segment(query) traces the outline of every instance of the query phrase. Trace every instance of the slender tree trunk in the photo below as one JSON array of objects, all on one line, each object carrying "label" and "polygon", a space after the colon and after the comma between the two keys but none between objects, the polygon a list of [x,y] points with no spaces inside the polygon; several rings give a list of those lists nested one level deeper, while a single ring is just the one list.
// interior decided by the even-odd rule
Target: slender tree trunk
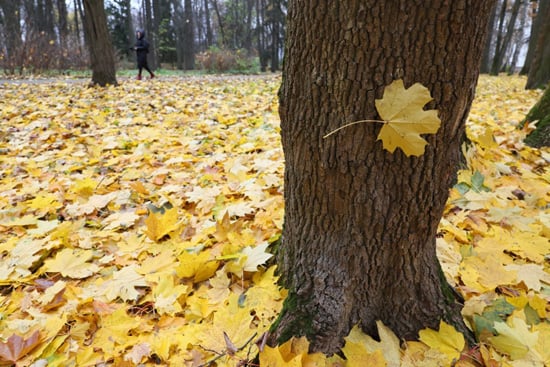
[{"label": "slender tree trunk", "polygon": [[150,44],[149,50],[150,50],[148,57],[149,65],[154,69],[158,68],[157,67],[158,60],[155,56],[154,50],[155,50],[157,46],[155,42],[154,27],[155,29],[154,22],[153,7],[150,0],[143,0],[144,16],[144,28]]},{"label": "slender tree trunk", "polygon": [[43,11],[44,19],[44,30],[48,36],[50,41],[57,39],[55,29],[55,22],[54,9],[53,0],[44,0],[44,7]]},{"label": "slender tree trunk", "polygon": [[257,7],[256,18],[257,46],[258,50],[260,65],[260,70],[264,73],[267,69],[269,57],[268,52],[266,48],[265,35],[265,6],[264,1],[260,0],[256,0],[256,9]]},{"label": "slender tree trunk", "polygon": [[83,14],[82,5],[81,0],[74,0],[74,13],[75,31],[79,50],[79,54],[82,54],[82,39],[79,22],[79,18],[83,19],[81,15]]},{"label": "slender tree trunk", "polygon": [[97,85],[101,86],[112,85],[117,85],[115,66],[115,56],[107,26],[106,16],[104,6],[104,0],[83,0],[85,14],[84,21],[86,35],[90,56],[92,71],[92,78],[91,85]]},{"label": "slender tree trunk", "polygon": [[273,72],[279,70],[279,49],[281,43],[280,32],[280,27],[282,22],[283,14],[282,15],[280,0],[271,0],[270,20],[272,25],[271,44],[271,53],[270,57],[271,61],[271,65],[270,70]]},{"label": "slender tree trunk", "polygon": [[505,61],[505,57],[510,46],[510,42],[512,38],[517,17],[521,4],[521,0],[515,0],[511,12],[509,20],[506,27],[506,31],[503,30],[506,16],[507,0],[504,0],[499,20],[499,27],[496,47],[491,70],[491,75],[497,75],[501,71]]},{"label": "slender tree trunk", "polygon": [[155,69],[160,67],[160,41],[159,32],[160,34],[161,11],[160,0],[152,0],[152,6],[150,10],[152,11],[150,19],[153,21],[149,24],[151,28],[149,32],[150,48],[149,59],[151,63],[152,68]]},{"label": "slender tree trunk", "polygon": [[[285,226],[278,260],[282,279],[290,291],[279,319],[272,327],[271,344],[282,342],[292,336],[305,335],[310,339],[312,351],[336,352],[353,325],[358,324],[371,335],[376,335],[375,320],[381,320],[403,339],[417,338],[417,332],[424,327],[437,328],[441,319],[456,325],[463,332],[468,333],[460,313],[460,300],[446,282],[436,256],[435,237],[450,188],[455,181],[465,123],[474,94],[490,14],[494,0],[419,0],[415,1],[351,0],[343,1],[299,0],[289,2],[287,36],[280,100],[282,142],[285,155]],[[382,97],[384,87],[400,77],[407,88],[418,81],[429,89],[434,100],[428,107],[438,109],[442,125],[436,135],[430,135],[425,154],[419,157],[407,157],[399,150],[391,154],[376,141],[380,125],[373,123],[356,124],[324,140],[324,135],[346,123],[366,119],[377,119],[374,100]]]},{"label": "slender tree trunk", "polygon": [[[131,0],[126,0],[124,4],[124,10],[126,11],[125,16],[125,23],[124,23],[127,34],[128,35],[127,42],[128,46],[133,44],[133,36],[135,33],[135,29],[133,25],[132,12],[132,4]],[[134,52],[128,52],[127,55],[128,55]]]},{"label": "slender tree trunk", "polygon": [[489,73],[491,68],[491,56],[493,53],[493,40],[495,32],[495,28],[496,12],[497,8],[494,7],[489,19],[488,26],[488,33],[487,38],[485,43],[483,55],[480,68],[480,73]]},{"label": "slender tree trunk", "polygon": [[211,21],[209,5],[208,0],[204,0],[204,4],[206,33],[206,48],[210,48],[213,44],[213,38]]},{"label": "slender tree trunk", "polygon": [[6,66],[6,70],[13,74],[16,68],[21,61],[20,58],[22,39],[21,24],[21,17],[20,13],[21,9],[21,2],[18,0],[12,1],[1,1],[0,5],[3,15],[4,28],[6,32],[4,35],[5,43],[7,54],[3,55],[4,61]]},{"label": "slender tree trunk", "polygon": [[184,25],[183,29],[184,39],[183,65],[185,70],[193,70],[195,66],[194,38],[194,30],[193,23],[194,25],[192,4],[191,0],[184,0]]},{"label": "slender tree trunk", "polygon": [[245,29],[246,35],[244,41],[244,47],[250,55],[253,49],[253,35],[252,22],[253,18],[254,0],[246,0],[247,11],[246,22],[246,31]]},{"label": "slender tree trunk", "polygon": [[184,27],[184,21],[185,17],[183,7],[181,0],[173,0],[172,6],[174,10],[173,13],[173,19],[175,24],[176,40],[176,49],[177,65],[178,69],[184,69],[184,50],[186,46],[185,42]]},{"label": "slender tree trunk", "polygon": [[519,58],[521,50],[524,45],[524,31],[525,29],[528,6],[528,2],[524,0],[525,1],[521,1],[518,18],[519,22],[518,26],[514,30],[512,41],[513,49],[510,50],[509,65],[508,75],[516,74],[517,64]]},{"label": "slender tree trunk", "polygon": [[222,48],[226,46],[226,42],[227,42],[224,30],[224,27],[223,20],[220,13],[217,0],[212,0],[212,2],[216,16],[218,21],[218,25],[220,30],[221,42],[220,44]]},{"label": "slender tree trunk", "polygon": [[531,15],[532,21],[529,41],[527,53],[524,61],[524,65],[521,71],[520,70],[520,75],[529,75],[530,64],[531,65],[537,42],[537,37],[540,29],[543,22],[542,18],[538,16],[541,7],[545,7],[544,3],[550,4],[550,0],[535,0],[531,2]]},{"label": "slender tree trunk", "polygon": [[66,2],[65,0],[57,0],[58,23],[59,33],[60,44],[63,49],[67,48],[68,26],[68,12]]},{"label": "slender tree trunk", "polygon": [[541,8],[538,16],[547,20],[542,24],[537,36],[537,41],[536,46],[527,80],[526,89],[544,88],[550,81],[550,1],[541,1]]}]

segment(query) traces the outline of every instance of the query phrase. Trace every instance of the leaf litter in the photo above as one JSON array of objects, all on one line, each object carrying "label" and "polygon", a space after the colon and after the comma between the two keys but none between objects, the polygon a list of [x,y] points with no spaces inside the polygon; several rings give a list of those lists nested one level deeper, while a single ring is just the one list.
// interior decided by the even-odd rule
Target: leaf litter
[{"label": "leaf litter", "polygon": [[464,147],[466,163],[452,189],[438,237],[438,255],[447,278],[465,297],[464,317],[479,338],[479,344],[470,351],[453,327],[441,322],[440,330],[422,330],[419,340],[401,344],[389,329],[378,322],[381,339],[378,343],[354,327],[341,353],[348,359],[309,353],[306,339],[294,339],[276,348],[264,347],[260,341],[281,308],[286,291],[278,287],[270,250],[282,234],[284,161],[280,143],[276,93],[281,80],[276,76],[253,77],[168,79],[145,83],[129,81],[116,88],[91,89],[77,83],[2,84],[0,148],[0,365],[32,366],[205,366],[211,362],[219,366],[243,366],[261,350],[259,361],[264,366],[359,366],[435,366],[540,366],[549,365],[550,235],[549,149],[531,149],[521,142],[527,131],[515,129],[541,92],[524,90],[524,77],[481,77],[467,127],[471,144]]}]

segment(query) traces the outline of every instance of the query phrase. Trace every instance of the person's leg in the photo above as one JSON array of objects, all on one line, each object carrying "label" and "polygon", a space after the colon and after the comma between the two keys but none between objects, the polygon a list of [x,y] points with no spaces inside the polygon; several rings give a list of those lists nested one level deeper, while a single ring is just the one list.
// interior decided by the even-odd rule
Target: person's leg
[{"label": "person's leg", "polygon": [[150,75],[151,80],[152,79],[156,76],[154,74],[148,66],[146,63],[145,68],[149,73]]},{"label": "person's leg", "polygon": [[141,65],[139,66],[138,67],[138,73],[137,80],[141,80],[142,78],[142,69],[143,69]]}]

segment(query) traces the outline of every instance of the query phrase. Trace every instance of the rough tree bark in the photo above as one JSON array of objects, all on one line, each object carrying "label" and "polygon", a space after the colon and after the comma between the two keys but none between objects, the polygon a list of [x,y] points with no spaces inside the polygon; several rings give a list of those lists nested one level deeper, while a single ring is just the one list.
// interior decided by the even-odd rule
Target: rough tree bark
[{"label": "rough tree bark", "polygon": [[107,25],[106,16],[104,8],[104,0],[84,0],[84,25],[87,43],[89,48],[92,73],[92,80],[90,84],[102,86],[111,85],[118,85],[116,78],[114,50],[113,49]]},{"label": "rough tree bark", "polygon": [[[306,335],[311,342],[311,350],[333,353],[338,350],[353,324],[360,324],[363,330],[372,335],[376,334],[375,320],[381,320],[403,339],[417,338],[417,331],[426,327],[437,329],[440,318],[457,326],[462,332],[469,333],[461,318],[459,297],[446,282],[436,255],[435,238],[449,190],[455,179],[466,118],[474,95],[490,12],[494,4],[494,0],[402,0],[398,1],[354,0],[340,1],[297,0],[289,2],[287,37],[280,100],[282,140],[285,156],[285,225],[278,259],[282,282],[290,291],[279,319],[272,325],[270,344],[280,343],[293,336]],[[435,100],[427,106],[439,110],[442,126],[437,134],[429,136],[425,154],[419,157],[407,157],[399,150],[392,154],[384,150],[376,138],[381,126],[372,122],[351,126],[324,140],[324,135],[346,123],[366,119],[379,119],[374,106],[375,98],[382,98],[384,86],[401,77],[407,88],[418,81],[429,89]]]},{"label": "rough tree bark", "polygon": [[536,129],[527,136],[525,140],[526,144],[536,148],[545,147],[550,146],[550,85],[548,85],[540,100],[532,108],[527,115],[522,123],[522,124],[538,121],[536,125]]},{"label": "rough tree bark", "polygon": [[550,1],[541,1],[538,15],[536,16],[546,20],[541,25],[538,33],[533,37],[536,37],[536,43],[532,61],[529,70],[528,79],[526,85],[526,89],[544,88],[550,81]]},{"label": "rough tree bark", "polygon": [[524,61],[524,65],[520,72],[520,75],[528,75],[530,68],[534,55],[537,42],[537,36],[545,20],[541,17],[537,16],[540,14],[540,9],[550,4],[550,0],[535,0],[531,2],[531,15],[532,21],[529,40],[527,53]]}]

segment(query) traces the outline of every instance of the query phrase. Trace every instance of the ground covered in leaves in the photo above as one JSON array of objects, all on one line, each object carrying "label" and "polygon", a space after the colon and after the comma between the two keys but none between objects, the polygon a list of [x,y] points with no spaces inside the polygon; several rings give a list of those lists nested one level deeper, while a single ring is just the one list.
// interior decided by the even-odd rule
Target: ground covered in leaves
[{"label": "ground covered in leaves", "polygon": [[521,142],[527,131],[514,128],[542,93],[524,90],[525,79],[517,77],[482,77],[467,128],[472,145],[463,148],[468,161],[451,193],[445,216],[441,221],[438,250],[447,278],[466,298],[464,316],[480,341],[474,349],[467,348],[461,335],[443,322],[439,330],[422,330],[419,341],[402,344],[384,325],[379,324],[380,343],[353,329],[339,358],[307,353],[307,340],[297,339],[277,348],[262,347],[261,337],[278,314],[286,292],[278,287],[270,250],[281,234],[283,211],[282,189],[284,162],[280,143],[276,93],[280,80],[277,76],[248,77],[172,78],[143,82],[125,81],[118,88],[92,89],[79,82],[0,84],[0,365],[35,366],[247,366],[261,347],[260,366],[451,366],[550,366],[550,192],[549,151],[528,148]]}]

